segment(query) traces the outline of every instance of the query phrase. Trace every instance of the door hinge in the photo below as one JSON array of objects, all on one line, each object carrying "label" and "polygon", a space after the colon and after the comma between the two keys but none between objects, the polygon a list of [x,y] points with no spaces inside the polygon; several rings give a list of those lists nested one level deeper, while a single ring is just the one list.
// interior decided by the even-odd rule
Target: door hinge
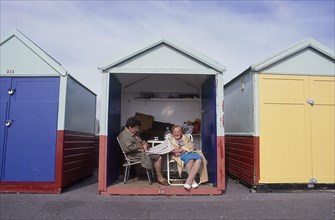
[{"label": "door hinge", "polygon": [[317,178],[311,178],[309,179],[308,188],[314,188],[314,184],[318,183],[317,182]]}]

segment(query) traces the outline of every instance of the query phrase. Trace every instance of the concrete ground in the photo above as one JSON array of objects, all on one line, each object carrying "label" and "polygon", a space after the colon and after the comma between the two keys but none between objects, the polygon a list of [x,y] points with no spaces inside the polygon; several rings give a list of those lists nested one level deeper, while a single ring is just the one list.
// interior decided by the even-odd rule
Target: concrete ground
[{"label": "concrete ground", "polygon": [[105,196],[97,194],[97,176],[95,175],[67,189],[60,195],[40,194],[0,194],[0,219],[83,219],[335,219],[335,195],[334,191],[318,191],[282,193],[251,193],[248,188],[229,179],[227,186],[226,193],[218,196],[109,196]]}]

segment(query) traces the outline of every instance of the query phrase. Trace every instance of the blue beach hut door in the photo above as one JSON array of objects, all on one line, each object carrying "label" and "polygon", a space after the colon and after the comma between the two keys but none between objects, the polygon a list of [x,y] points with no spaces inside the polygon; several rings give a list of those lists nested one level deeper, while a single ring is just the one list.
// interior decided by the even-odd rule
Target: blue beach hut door
[{"label": "blue beach hut door", "polygon": [[11,78],[7,78],[4,77],[0,78],[0,181],[4,180],[3,179],[3,172],[5,160],[4,158],[6,147],[5,149],[7,137],[7,132],[6,125],[9,126],[8,121],[6,121],[8,117],[9,104],[10,100],[10,95],[9,97],[8,91],[11,87]]},{"label": "blue beach hut door", "polygon": [[56,144],[59,92],[59,77],[31,77],[27,78],[21,77],[17,78],[1,78],[1,150],[1,181],[24,181],[53,182],[55,177],[55,166]]},{"label": "blue beach hut door", "polygon": [[217,134],[216,127],[216,93],[215,76],[210,76],[202,85],[201,91],[202,105],[202,129],[201,127],[202,135],[202,146],[203,152],[208,162],[208,168],[209,182],[213,183],[216,187],[217,183],[217,144],[216,138]]},{"label": "blue beach hut door", "polygon": [[120,133],[121,121],[121,84],[119,80],[112,74],[110,74],[109,93],[109,99],[108,122],[108,138],[107,159],[108,157],[107,164],[107,186],[113,182],[118,179],[119,173],[120,158],[122,158],[122,153],[116,139],[117,135]]}]

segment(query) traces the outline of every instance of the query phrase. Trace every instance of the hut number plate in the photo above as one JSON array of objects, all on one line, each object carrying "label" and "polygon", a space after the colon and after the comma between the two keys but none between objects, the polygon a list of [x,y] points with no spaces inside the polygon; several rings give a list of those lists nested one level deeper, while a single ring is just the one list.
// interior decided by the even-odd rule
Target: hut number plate
[{"label": "hut number plate", "polygon": [[14,70],[10,69],[5,71],[7,72],[5,73],[10,74],[14,74]]}]

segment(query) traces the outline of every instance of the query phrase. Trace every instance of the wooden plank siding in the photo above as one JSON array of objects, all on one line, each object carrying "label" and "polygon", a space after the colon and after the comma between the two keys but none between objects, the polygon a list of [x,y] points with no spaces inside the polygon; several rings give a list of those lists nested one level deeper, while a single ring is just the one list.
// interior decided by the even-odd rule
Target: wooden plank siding
[{"label": "wooden plank siding", "polygon": [[257,184],[259,179],[259,137],[239,136],[226,136],[225,140],[226,154],[226,165],[228,174],[234,178],[250,186],[253,186]]},{"label": "wooden plank siding", "polygon": [[62,188],[69,185],[86,177],[93,175],[95,165],[96,145],[96,137],[94,134],[82,133],[84,132],[65,131],[64,134],[63,159],[63,171]]}]

